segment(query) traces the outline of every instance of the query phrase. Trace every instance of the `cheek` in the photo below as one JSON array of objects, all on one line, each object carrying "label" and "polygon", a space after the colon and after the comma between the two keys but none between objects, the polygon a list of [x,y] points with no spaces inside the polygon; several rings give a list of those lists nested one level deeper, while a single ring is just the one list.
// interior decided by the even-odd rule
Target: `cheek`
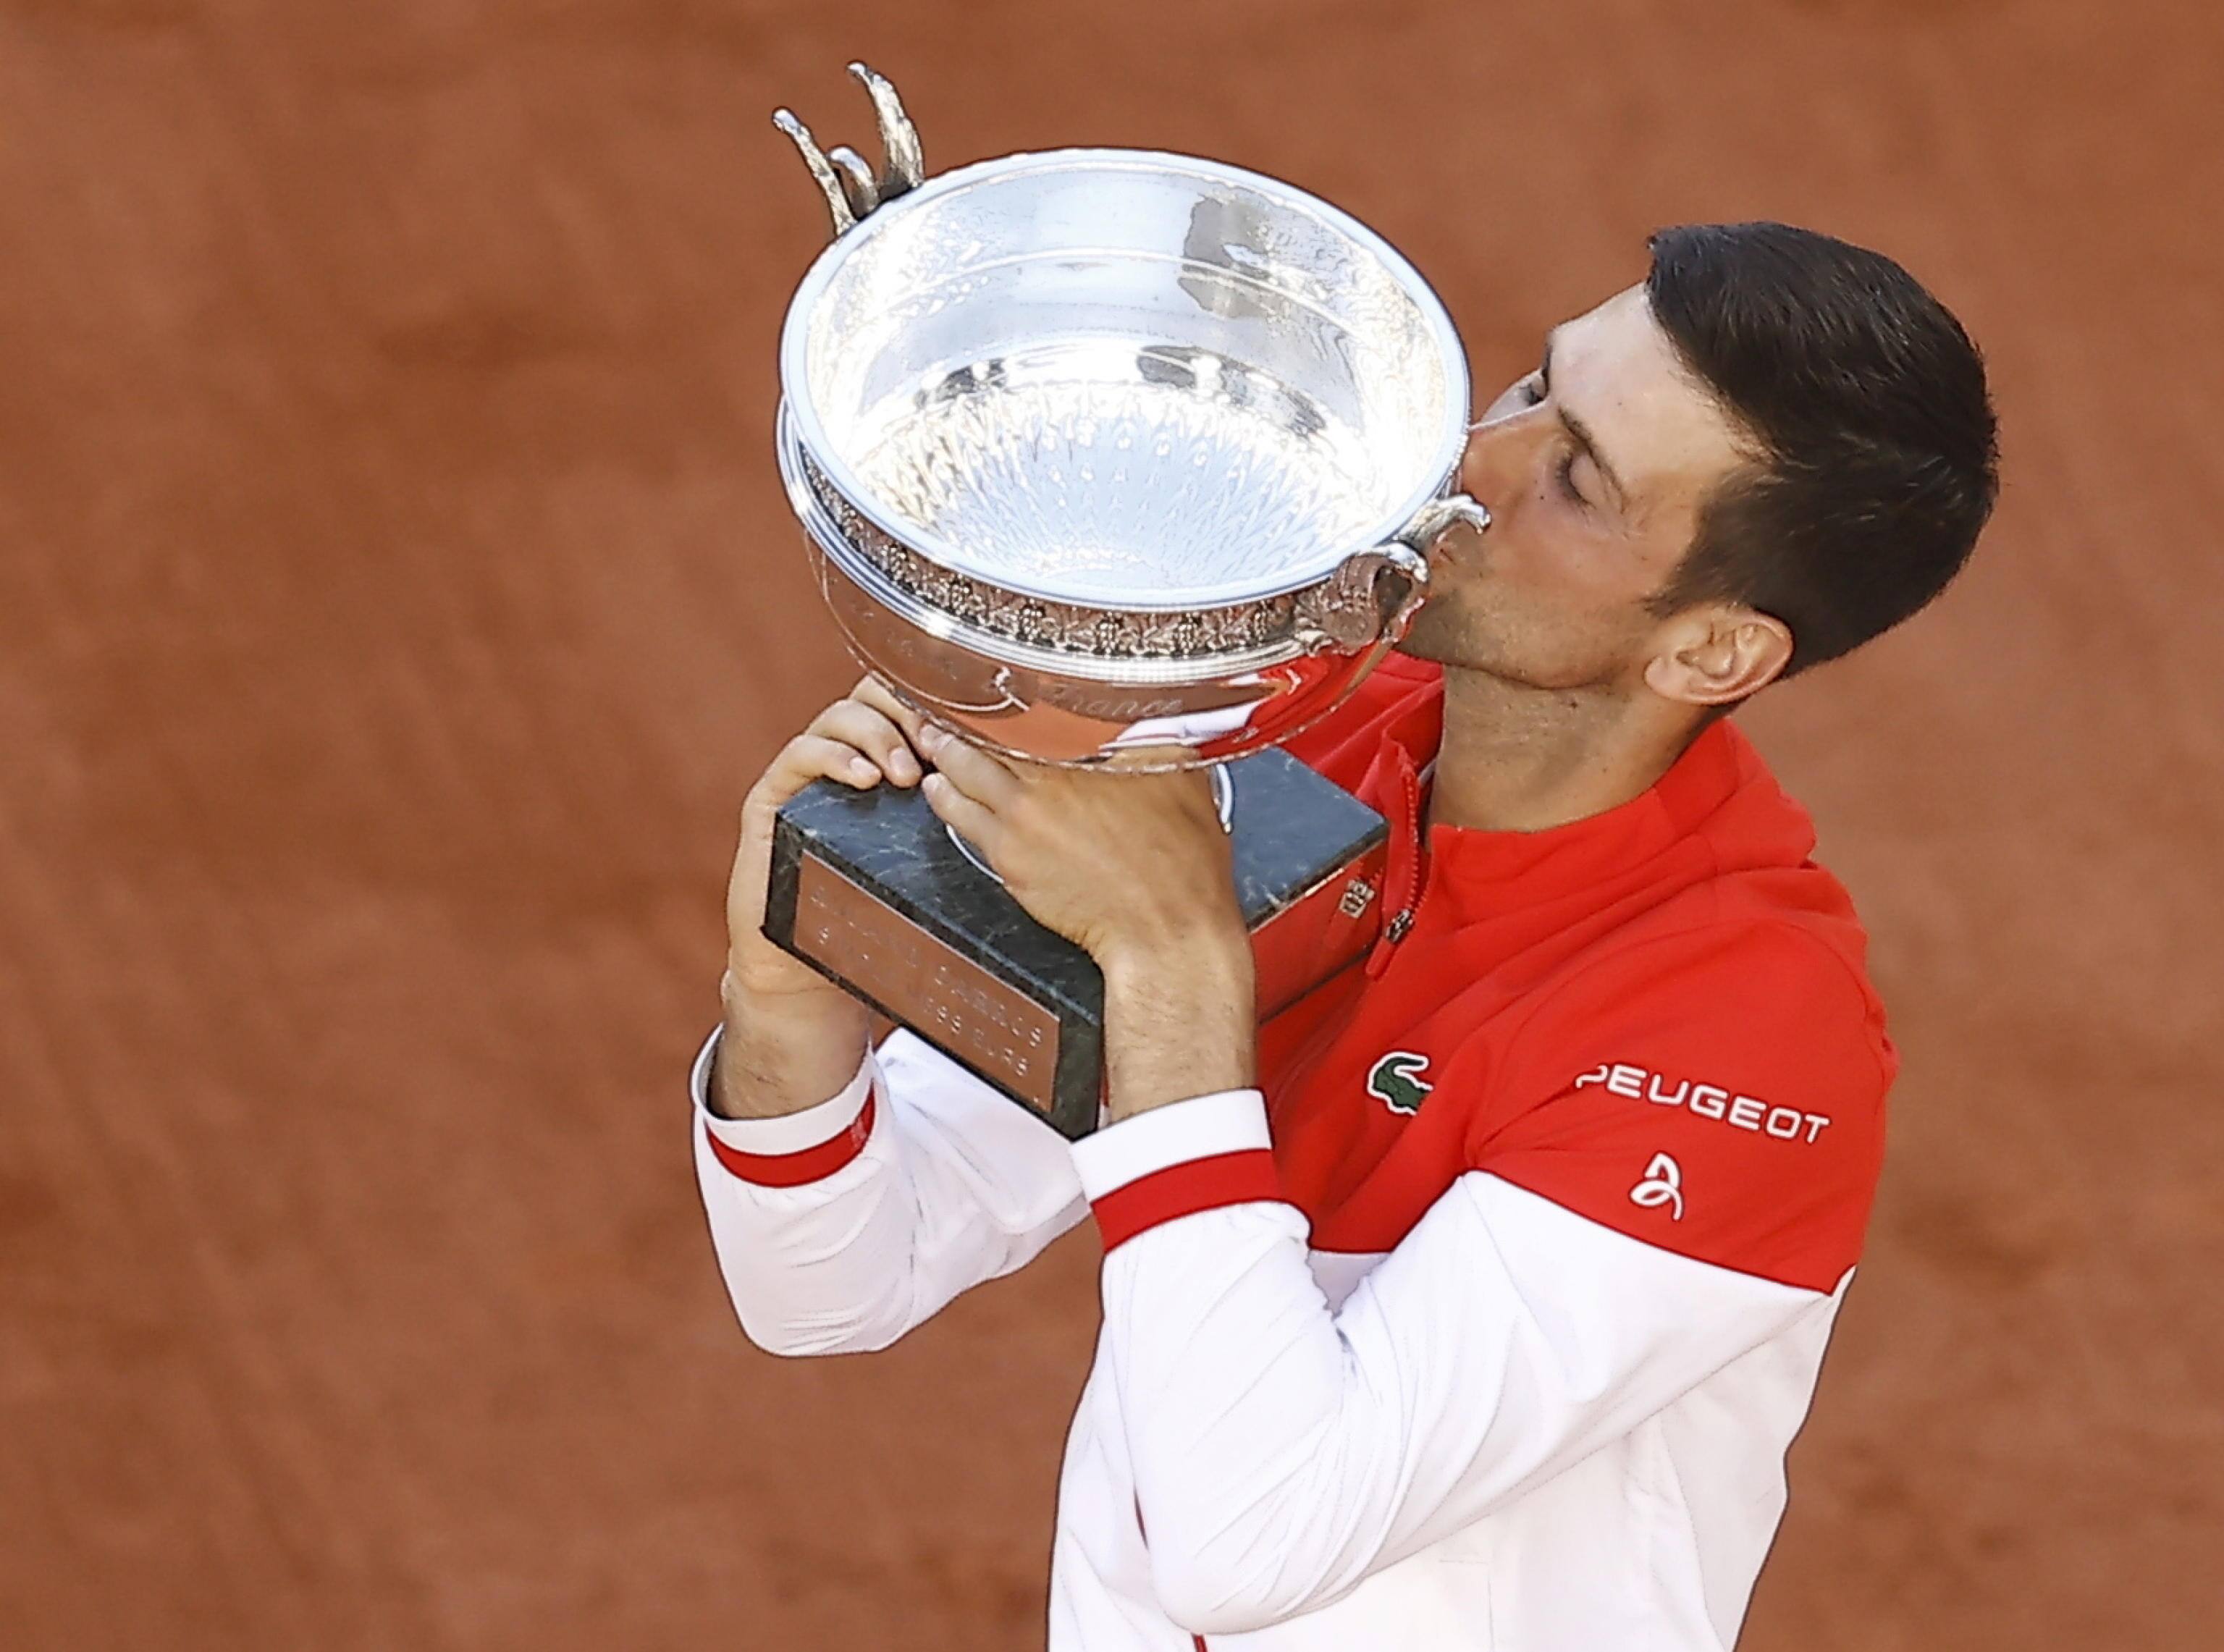
[{"label": "cheek", "polygon": [[1469,634],[1490,640],[1504,660],[1545,685],[1592,680],[1616,659],[1644,619],[1624,548],[1602,539],[1595,530],[1516,518],[1479,569],[1463,570],[1444,620],[1457,616]]},{"label": "cheek", "polygon": [[1497,513],[1493,528],[1485,535],[1480,571],[1484,581],[1513,588],[1561,587],[1579,580],[1593,558],[1584,542],[1585,526],[1557,500],[1541,496],[1533,489],[1519,495]]},{"label": "cheek", "polygon": [[1563,494],[1552,472],[1553,456],[1549,450],[1532,444],[1516,448],[1508,444],[1463,468],[1461,484],[1492,512],[1495,525],[1489,536],[1503,542],[1556,539],[1583,526],[1583,516]]},{"label": "cheek", "polygon": [[1493,512],[1494,524],[1477,549],[1463,558],[1459,574],[1473,577],[1477,599],[1503,602],[1540,599],[1569,612],[1618,606],[1649,592],[1635,549],[1620,532],[1605,525],[1595,513],[1565,496],[1554,470],[1554,452],[1546,447],[1507,445],[1472,452],[1462,483]]}]

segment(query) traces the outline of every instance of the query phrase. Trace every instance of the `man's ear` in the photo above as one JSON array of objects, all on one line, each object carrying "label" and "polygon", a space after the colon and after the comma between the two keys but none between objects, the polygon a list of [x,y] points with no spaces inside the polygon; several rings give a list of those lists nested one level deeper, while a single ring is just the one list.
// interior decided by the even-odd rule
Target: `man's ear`
[{"label": "man's ear", "polygon": [[1728,706],[1750,697],[1779,676],[1791,661],[1793,646],[1791,631],[1781,621],[1748,608],[1704,604],[1674,616],[1662,629],[1659,646],[1644,670],[1644,681],[1655,692],[1671,701],[1708,707]]}]

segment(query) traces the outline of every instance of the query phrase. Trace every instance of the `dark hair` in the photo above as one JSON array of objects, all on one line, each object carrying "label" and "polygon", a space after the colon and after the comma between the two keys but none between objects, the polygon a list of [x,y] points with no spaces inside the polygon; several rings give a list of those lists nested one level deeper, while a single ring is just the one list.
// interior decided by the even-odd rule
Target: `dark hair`
[{"label": "dark hair", "polygon": [[1652,605],[1663,616],[1709,600],[1738,602],[1784,621],[1795,642],[1786,675],[1844,653],[1914,614],[1941,592],[1966,561],[1997,496],[1998,438],[1981,356],[1957,320],[1893,260],[1825,236],[1775,223],[1674,227],[1654,235],[1646,288],[1652,312],[1687,369],[1713,394],[1753,445],[1753,462],[1721,483],[1703,507],[1691,548]]}]

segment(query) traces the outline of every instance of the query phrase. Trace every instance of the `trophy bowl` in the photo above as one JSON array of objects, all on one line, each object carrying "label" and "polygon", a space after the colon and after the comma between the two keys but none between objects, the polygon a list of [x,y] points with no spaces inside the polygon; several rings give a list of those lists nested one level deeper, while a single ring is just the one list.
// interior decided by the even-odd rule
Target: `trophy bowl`
[{"label": "trophy bowl", "polygon": [[877,183],[848,149],[822,156],[793,117],[782,116],[827,194],[838,232],[799,284],[780,341],[779,463],[827,601],[854,654],[905,699],[978,744],[1031,761],[1080,766],[1162,750],[1166,766],[1215,761],[1284,739],[1335,707],[1396,640],[1427,590],[1427,545],[1454,522],[1486,526],[1488,513],[1450,489],[1466,437],[1469,385],[1462,347],[1443,303],[1400,254],[1347,214],[1286,183],[1210,161],[1141,150],[1074,149],[1014,154],[921,180],[915,137],[884,83],[861,71],[881,111],[890,173]]}]

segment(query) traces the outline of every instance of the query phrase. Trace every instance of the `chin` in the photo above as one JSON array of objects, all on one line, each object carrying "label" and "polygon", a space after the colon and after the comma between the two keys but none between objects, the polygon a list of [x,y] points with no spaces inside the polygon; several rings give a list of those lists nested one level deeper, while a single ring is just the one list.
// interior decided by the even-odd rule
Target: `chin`
[{"label": "chin", "polygon": [[1463,628],[1447,604],[1425,602],[1411,621],[1403,637],[1394,646],[1394,651],[1408,657],[1440,664],[1459,664],[1458,634]]},{"label": "chin", "polygon": [[1488,639],[1478,634],[1475,615],[1451,600],[1439,598],[1425,604],[1415,615],[1404,637],[1395,645],[1395,651],[1407,657],[1456,668],[1489,670],[1498,652],[1488,646]]}]

